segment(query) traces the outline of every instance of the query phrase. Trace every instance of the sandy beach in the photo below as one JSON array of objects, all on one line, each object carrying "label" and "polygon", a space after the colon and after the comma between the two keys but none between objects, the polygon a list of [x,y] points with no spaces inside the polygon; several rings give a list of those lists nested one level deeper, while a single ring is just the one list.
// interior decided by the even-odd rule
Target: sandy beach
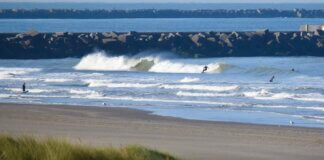
[{"label": "sandy beach", "polygon": [[261,160],[265,159],[308,160],[324,160],[324,130],[313,128],[301,128],[289,126],[273,126],[231,123],[203,121],[187,120],[169,117],[164,117],[152,115],[148,112],[125,108],[119,108],[75,106],[51,105],[0,104],[0,133],[11,135],[30,135],[40,137],[56,137],[66,139],[74,143],[80,143],[85,145],[102,146],[122,146],[128,144],[137,144],[155,149],[172,154],[181,159],[190,159],[194,160],[203,159],[238,159],[242,160],[246,159],[251,160],[256,159]]}]

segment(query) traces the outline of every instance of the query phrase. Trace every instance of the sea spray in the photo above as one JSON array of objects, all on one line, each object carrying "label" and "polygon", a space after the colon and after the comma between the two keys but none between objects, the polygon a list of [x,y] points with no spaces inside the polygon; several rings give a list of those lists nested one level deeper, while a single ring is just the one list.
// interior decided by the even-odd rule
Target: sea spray
[{"label": "sea spray", "polygon": [[205,73],[221,73],[234,67],[232,65],[215,62],[216,63],[200,64],[196,64],[186,63],[185,59],[167,58],[171,56],[159,56],[162,54],[151,55],[145,54],[141,54],[130,57],[126,56],[108,56],[105,52],[95,52],[97,53],[90,54],[82,58],[80,62],[73,68],[79,70],[88,70],[111,71],[145,71],[163,73],[201,73],[204,66],[207,65],[209,69]]}]

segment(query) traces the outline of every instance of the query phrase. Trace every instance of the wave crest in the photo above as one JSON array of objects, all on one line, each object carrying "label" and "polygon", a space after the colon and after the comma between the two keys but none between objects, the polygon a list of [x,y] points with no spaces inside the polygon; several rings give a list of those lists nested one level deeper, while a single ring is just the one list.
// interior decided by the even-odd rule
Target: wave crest
[{"label": "wave crest", "polygon": [[[189,63],[183,59],[167,59],[163,58],[158,54],[154,56],[136,56],[132,57],[122,56],[108,56],[103,52],[96,52],[96,53],[88,55],[82,58],[80,62],[73,68],[79,70],[91,70],[114,71],[146,71],[153,72],[176,73],[200,73],[205,65],[197,64],[193,64]],[[220,73],[233,67],[232,65],[220,63],[211,63],[206,65],[210,68],[205,72],[210,73]]]}]

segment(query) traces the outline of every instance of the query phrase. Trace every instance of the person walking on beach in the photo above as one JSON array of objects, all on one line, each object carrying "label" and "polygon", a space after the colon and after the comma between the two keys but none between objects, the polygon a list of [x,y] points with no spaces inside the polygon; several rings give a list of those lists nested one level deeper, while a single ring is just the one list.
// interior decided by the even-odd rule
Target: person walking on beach
[{"label": "person walking on beach", "polygon": [[205,73],[203,72],[207,71],[208,67],[209,66],[204,66],[202,73]]}]

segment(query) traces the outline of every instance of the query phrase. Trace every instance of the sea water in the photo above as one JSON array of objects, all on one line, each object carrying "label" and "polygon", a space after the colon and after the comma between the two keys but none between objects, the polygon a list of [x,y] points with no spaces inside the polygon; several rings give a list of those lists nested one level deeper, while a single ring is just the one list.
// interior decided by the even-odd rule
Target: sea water
[{"label": "sea water", "polygon": [[133,19],[0,19],[0,32],[26,32],[30,31],[47,32],[109,32],[113,31],[120,32],[127,32],[131,31],[144,32],[198,32],[221,31],[231,32],[234,31],[254,31],[262,29],[268,29],[271,31],[299,31],[300,26],[306,24],[316,24],[314,25],[324,24],[324,18],[137,18]]},{"label": "sea water", "polygon": [[[324,71],[324,58],[314,57],[267,57],[190,59],[179,57],[172,53],[160,52],[145,52],[131,57],[123,56],[111,56],[103,52],[96,52],[79,59],[75,58],[42,60],[0,60],[0,102],[38,104],[56,104],[79,105],[107,107],[127,107],[150,111],[154,114],[191,119],[279,125],[289,125],[292,120],[295,126],[314,127],[324,127]],[[22,93],[21,86],[25,81],[28,93]],[[204,73],[200,73],[206,64],[209,69]],[[268,81],[272,76],[276,76],[272,83]]]},{"label": "sea water", "polygon": [[43,2],[39,3],[35,2],[0,2],[0,9],[10,9],[14,8],[19,9],[75,9],[87,9],[91,10],[98,9],[119,9],[123,10],[142,9],[179,9],[184,10],[207,9],[256,9],[265,8],[287,10],[291,10],[296,8],[303,9],[324,9],[324,3],[189,3],[191,2],[185,3],[98,3],[92,2],[88,3],[62,2],[49,3]]}]

